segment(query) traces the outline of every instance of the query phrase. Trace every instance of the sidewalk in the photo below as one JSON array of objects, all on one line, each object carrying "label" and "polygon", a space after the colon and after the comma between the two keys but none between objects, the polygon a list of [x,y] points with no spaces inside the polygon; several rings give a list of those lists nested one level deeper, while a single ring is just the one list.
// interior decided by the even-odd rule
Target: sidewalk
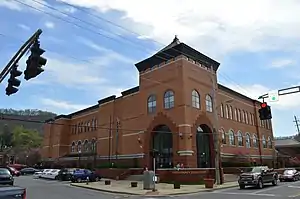
[{"label": "sidewalk", "polygon": [[212,189],[206,189],[204,185],[181,185],[181,189],[174,189],[172,184],[161,183],[157,184],[156,185],[157,192],[153,192],[150,190],[144,190],[143,187],[143,182],[138,182],[138,187],[133,188],[129,186],[132,181],[120,180],[121,181],[111,180],[111,185],[105,185],[104,183],[104,179],[103,179],[99,182],[91,182],[87,185],[86,183],[71,183],[71,186],[73,186],[90,189],[106,192],[123,194],[138,195],[157,195],[161,196],[166,195],[175,195],[195,193],[200,192],[204,192],[213,191],[218,189],[222,189],[234,187],[238,186],[237,182],[230,182],[217,186]]}]

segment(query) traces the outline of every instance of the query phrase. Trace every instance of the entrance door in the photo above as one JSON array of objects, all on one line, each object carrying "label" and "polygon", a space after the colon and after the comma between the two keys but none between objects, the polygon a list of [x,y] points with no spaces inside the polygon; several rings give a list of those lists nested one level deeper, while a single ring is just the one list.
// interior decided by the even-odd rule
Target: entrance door
[{"label": "entrance door", "polygon": [[210,168],[211,166],[211,159],[210,140],[211,132],[209,127],[206,125],[201,125],[197,127],[196,137],[197,155],[197,167],[200,168]]}]

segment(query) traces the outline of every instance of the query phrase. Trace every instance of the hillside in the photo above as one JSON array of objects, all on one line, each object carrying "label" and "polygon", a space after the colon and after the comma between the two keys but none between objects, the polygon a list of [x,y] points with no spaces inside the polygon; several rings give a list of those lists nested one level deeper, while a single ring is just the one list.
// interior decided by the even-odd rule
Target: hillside
[{"label": "hillside", "polygon": [[[12,130],[17,126],[22,126],[27,129],[31,129],[36,130],[42,135],[43,131],[42,132],[43,123],[37,123],[33,121],[43,121],[55,117],[56,115],[55,113],[38,110],[32,109],[19,110],[9,109],[0,109],[0,117],[2,114],[5,118],[9,118],[18,119],[16,120],[1,120],[0,118],[0,133],[4,127],[4,125],[8,125],[8,129]],[[33,122],[26,122],[28,121],[32,121]]]}]

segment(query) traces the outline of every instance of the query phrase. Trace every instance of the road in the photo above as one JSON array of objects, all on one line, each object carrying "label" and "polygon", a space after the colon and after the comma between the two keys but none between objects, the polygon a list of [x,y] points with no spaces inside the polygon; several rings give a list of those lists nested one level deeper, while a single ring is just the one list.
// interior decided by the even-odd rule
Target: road
[{"label": "road", "polygon": [[[135,196],[115,194],[106,193],[80,188],[70,186],[68,182],[62,182],[52,181],[40,179],[34,179],[30,176],[22,176],[14,179],[17,186],[27,187],[27,195],[29,199],[40,199],[44,197],[48,197],[46,199],[90,199],[120,199],[124,198],[135,199],[151,199],[154,197],[146,196]],[[259,189],[249,188],[242,190],[236,187],[227,189],[219,190],[212,192],[205,192],[194,194],[175,196],[168,196],[163,198],[168,199],[197,199],[201,198],[210,199],[232,199],[233,197],[237,197],[241,199],[264,199],[268,198],[283,199],[300,199],[300,181],[296,182],[279,183],[277,186],[268,186],[263,189]]]}]

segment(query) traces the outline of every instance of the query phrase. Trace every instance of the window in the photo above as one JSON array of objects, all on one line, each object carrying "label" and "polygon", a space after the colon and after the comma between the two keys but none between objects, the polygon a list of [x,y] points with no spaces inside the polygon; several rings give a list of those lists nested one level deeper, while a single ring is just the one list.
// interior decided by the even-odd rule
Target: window
[{"label": "window", "polygon": [[96,144],[97,144],[95,139],[92,139],[91,146],[92,153],[93,151],[95,154],[96,150]]},{"label": "window", "polygon": [[91,125],[90,121],[88,122],[87,123],[87,131],[90,131],[91,129],[91,127],[90,129]]},{"label": "window", "polygon": [[257,148],[258,146],[257,140],[257,136],[253,134],[253,147]]},{"label": "window", "polygon": [[174,107],[174,92],[170,90],[169,90],[165,92],[164,97],[164,108],[166,109],[170,109]]},{"label": "window", "polygon": [[235,109],[234,112],[234,118],[237,122],[238,120],[238,116],[237,109]]},{"label": "window", "polygon": [[248,112],[245,112],[245,120],[246,124],[249,124],[248,116]]},{"label": "window", "polygon": [[88,140],[85,140],[84,143],[84,151],[87,152],[89,151],[89,145]]},{"label": "window", "polygon": [[206,95],[206,111],[209,112],[213,112],[213,108],[212,97],[208,95]]},{"label": "window", "polygon": [[246,123],[245,122],[245,111],[242,111],[242,122]]},{"label": "window", "polygon": [[229,132],[229,144],[231,145],[235,145],[235,140],[234,133],[231,129]]},{"label": "window", "polygon": [[150,95],[148,98],[147,102],[148,106],[148,113],[154,113],[156,110],[156,96],[154,95]]},{"label": "window", "polygon": [[268,148],[272,149],[272,142],[271,137],[268,137]]},{"label": "window", "polygon": [[238,122],[241,122],[241,111],[242,110],[238,109]]},{"label": "window", "polygon": [[95,119],[95,130],[99,129],[98,128],[98,121],[99,120]]},{"label": "window", "polygon": [[229,106],[227,104],[225,107],[225,114],[227,120],[229,117]]},{"label": "window", "polygon": [[267,148],[267,145],[266,140],[264,134],[262,137],[262,142],[263,148]]},{"label": "window", "polygon": [[239,130],[238,135],[238,146],[243,146],[243,136],[241,132]]},{"label": "window", "polygon": [[233,117],[233,109],[231,105],[229,108],[229,117],[232,121]]},{"label": "window", "polygon": [[74,153],[75,151],[75,142],[72,142],[71,148],[71,152]]},{"label": "window", "polygon": [[192,107],[199,109],[200,107],[200,98],[199,93],[195,90],[193,90],[192,93]]},{"label": "window", "polygon": [[248,133],[246,133],[246,139],[245,140],[246,148],[250,148],[251,147],[251,143],[250,134]]},{"label": "window", "polygon": [[224,113],[223,104],[221,104],[220,107],[220,115],[223,119],[224,116]]},{"label": "window", "polygon": [[77,151],[80,152],[82,151],[82,145],[81,141],[78,141],[77,146]]},{"label": "window", "polygon": [[222,138],[221,136],[222,140],[222,144],[226,144],[226,138],[225,131],[222,129],[220,130],[221,134]]}]

